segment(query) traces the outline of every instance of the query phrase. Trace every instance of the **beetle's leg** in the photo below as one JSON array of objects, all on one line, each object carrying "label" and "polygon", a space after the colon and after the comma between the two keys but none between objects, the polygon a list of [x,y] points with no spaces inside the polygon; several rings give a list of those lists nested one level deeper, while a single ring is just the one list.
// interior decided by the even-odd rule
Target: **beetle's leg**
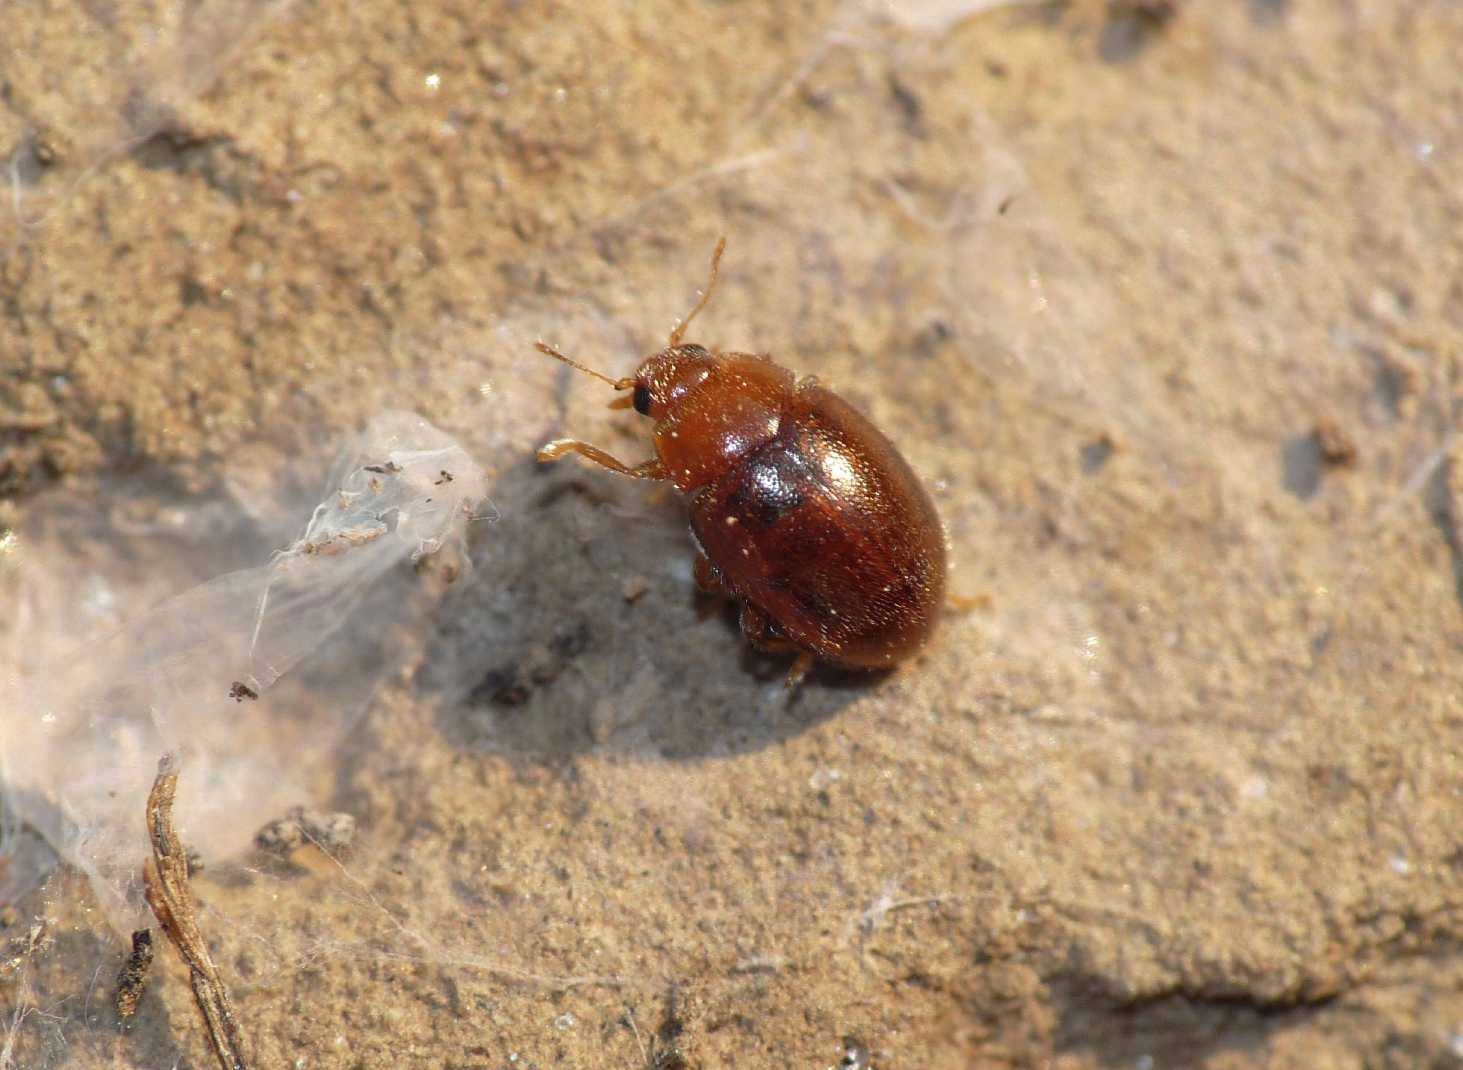
[{"label": "beetle's leg", "polygon": [[813,666],[815,660],[814,655],[807,651],[800,651],[788,672],[784,682],[787,690],[792,693],[801,683]]},{"label": "beetle's leg", "polygon": [[698,590],[707,594],[725,594],[725,587],[719,574],[706,556],[699,551],[693,563],[693,576]]},{"label": "beetle's leg", "polygon": [[615,472],[636,478],[662,480],[669,478],[664,465],[658,457],[632,467],[599,448],[581,441],[570,439],[560,439],[549,442],[539,449],[536,457],[541,463],[552,461],[570,452],[577,453],[592,462]]},{"label": "beetle's leg", "polygon": [[797,655],[785,678],[785,687],[790,694],[796,690],[812,667],[815,659],[813,654],[803,649],[778,631],[763,611],[745,602],[741,608],[740,623],[744,636],[753,647],[761,652],[774,654],[796,651]]},{"label": "beetle's leg", "polygon": [[739,619],[740,627],[744,637],[750,645],[761,652],[775,654],[797,649],[795,645],[777,632],[763,611],[749,603],[744,602],[741,607]]},{"label": "beetle's leg", "polygon": [[789,692],[796,689],[813,666],[815,659],[813,654],[803,649],[778,631],[763,611],[745,602],[741,608],[740,625],[745,638],[757,650],[770,654],[797,652],[797,656],[785,679],[785,685]]}]

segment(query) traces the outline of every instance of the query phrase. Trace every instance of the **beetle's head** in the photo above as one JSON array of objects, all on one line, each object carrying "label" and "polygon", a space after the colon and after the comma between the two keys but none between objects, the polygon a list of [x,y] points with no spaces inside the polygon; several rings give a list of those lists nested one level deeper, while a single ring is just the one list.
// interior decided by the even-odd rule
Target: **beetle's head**
[{"label": "beetle's head", "polygon": [[617,391],[633,390],[632,396],[616,398],[610,405],[615,408],[633,406],[639,413],[658,419],[708,377],[719,358],[702,346],[681,341],[690,323],[705,306],[713,291],[726,241],[723,236],[718,242],[712,256],[709,279],[696,304],[671,332],[668,345],[642,362],[633,377],[616,379],[573,360],[541,341],[535,344],[539,351],[607,383]]},{"label": "beetle's head", "polygon": [[643,361],[636,371],[634,378],[633,406],[639,413],[658,419],[709,376],[716,359],[705,347],[697,344],[675,344],[667,347]]},{"label": "beetle's head", "polygon": [[708,377],[718,358],[699,344],[672,344],[643,361],[632,377],[614,379],[567,357],[552,347],[540,342],[535,345],[541,352],[606,382],[617,391],[633,390],[632,395],[622,395],[610,403],[613,408],[633,407],[642,414],[659,419],[678,401]]}]

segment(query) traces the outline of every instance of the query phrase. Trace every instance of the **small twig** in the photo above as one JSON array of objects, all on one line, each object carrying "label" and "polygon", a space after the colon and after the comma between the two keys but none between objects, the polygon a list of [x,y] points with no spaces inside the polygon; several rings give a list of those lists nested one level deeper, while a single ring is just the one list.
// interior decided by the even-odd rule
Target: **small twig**
[{"label": "small twig", "polygon": [[145,897],[162,928],[190,970],[192,990],[212,1048],[223,1070],[247,1070],[243,1040],[230,998],[208,950],[197,922],[196,907],[189,888],[187,852],[173,828],[172,811],[177,785],[177,764],[174,755],[166,754],[159,763],[157,776],[148,798],[146,818],[154,856],[144,866]]}]

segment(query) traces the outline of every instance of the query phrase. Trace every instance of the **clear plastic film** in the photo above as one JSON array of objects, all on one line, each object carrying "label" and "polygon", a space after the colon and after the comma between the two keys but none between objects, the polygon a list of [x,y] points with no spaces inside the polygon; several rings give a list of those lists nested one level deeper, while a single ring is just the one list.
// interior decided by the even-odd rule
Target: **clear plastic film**
[{"label": "clear plastic film", "polygon": [[[465,563],[465,535],[485,492],[481,469],[452,439],[413,414],[384,413],[343,451],[325,485],[328,489],[295,539],[257,566],[225,573],[146,608],[144,591],[133,587],[136,549],[125,533],[114,532],[79,591],[65,542],[90,535],[72,522],[18,538],[5,579],[13,612],[6,635],[5,732],[0,757],[8,818],[22,820],[44,836],[65,860],[86,873],[119,931],[143,925],[138,884],[147,843],[140,817],[161,754],[176,753],[184,771],[180,804],[192,848],[214,860],[237,854],[267,821],[309,797],[309,778],[323,758],[334,754],[393,659],[384,647],[421,583],[408,566],[441,550]],[[207,531],[208,514],[195,506],[173,514],[171,538],[189,540],[206,561],[211,541],[219,557],[239,552],[239,532]],[[18,865],[6,871],[13,882],[41,876]],[[301,667],[310,680],[295,687],[287,677]],[[133,534],[156,542],[162,531]]]}]

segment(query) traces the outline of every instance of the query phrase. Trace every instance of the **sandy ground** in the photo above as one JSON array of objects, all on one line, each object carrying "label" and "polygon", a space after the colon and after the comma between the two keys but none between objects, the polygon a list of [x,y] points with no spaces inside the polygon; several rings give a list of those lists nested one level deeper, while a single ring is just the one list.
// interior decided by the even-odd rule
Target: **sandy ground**
[{"label": "sandy ground", "polygon": [[[154,11],[10,7],[0,146],[16,146],[0,269],[0,518],[58,567],[85,573],[90,555],[202,501],[249,520],[249,539],[183,532],[190,555],[127,550],[133,590],[178,590],[281,545],[304,481],[318,480],[338,439],[384,408],[412,408],[455,435],[486,467],[499,520],[473,526],[473,571],[451,586],[437,565],[401,575],[431,601],[390,644],[361,626],[355,666],[387,669],[359,721],[311,776],[313,803],[355,817],[356,840],[341,852],[208,859],[194,886],[260,1066],[439,1068],[829,1066],[881,1067],[1463,1067],[1463,457],[1454,434],[1462,408],[1463,8],[1441,1],[1178,3],[1171,18],[1094,3],[997,9],[962,21],[951,3],[876,10],[837,5],[378,3]],[[690,303],[720,233],[730,237],[724,281],[696,336],[773,355],[832,382],[887,429],[932,487],[950,533],[956,592],[976,600],[910,668],[874,682],[818,675],[791,705],[778,696],[779,663],[742,654],[730,619],[693,598],[679,502],[568,462],[541,471],[532,448],[570,430],[638,460],[645,426],[602,408],[604,388],[531,352],[540,335],[616,375],[655,348]],[[121,1030],[109,994],[126,952],[83,879],[66,868],[4,913],[0,1066],[211,1066],[180,964],[164,950],[133,1025]],[[324,672],[307,680],[322,707],[337,695]],[[272,730],[243,718],[240,748]]]}]

